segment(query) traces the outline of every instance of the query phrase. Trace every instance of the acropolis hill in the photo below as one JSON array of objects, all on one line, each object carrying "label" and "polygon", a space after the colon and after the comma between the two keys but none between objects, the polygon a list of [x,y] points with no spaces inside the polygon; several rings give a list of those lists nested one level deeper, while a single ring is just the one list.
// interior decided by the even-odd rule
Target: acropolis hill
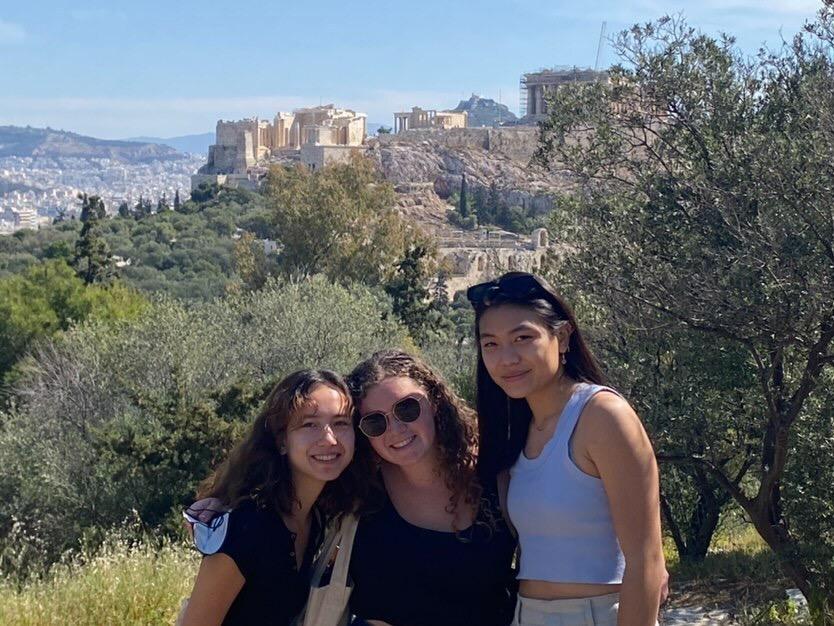
[{"label": "acropolis hill", "polygon": [[[257,118],[217,122],[215,145],[210,148],[208,161],[192,178],[192,188],[205,183],[258,188],[272,165],[298,163],[314,170],[350,159],[356,153],[373,159],[384,178],[394,184],[400,212],[438,240],[441,252],[452,272],[450,292],[501,269],[535,270],[552,243],[543,228],[524,236],[494,229],[460,230],[448,222],[449,198],[460,189],[465,174],[469,190],[488,189],[493,184],[502,203],[521,208],[531,214],[545,214],[553,208],[552,192],[569,184],[563,177],[530,163],[537,145],[537,124],[546,114],[546,94],[569,81],[606,80],[604,73],[549,70],[523,76],[522,85],[529,82],[529,94],[522,97],[525,115],[518,119],[503,106],[474,96],[451,111],[417,108],[393,113],[393,131],[368,138],[365,114],[331,104],[276,113],[271,121]],[[481,121],[493,111],[498,117],[493,126],[469,127],[469,110],[477,110]]]}]

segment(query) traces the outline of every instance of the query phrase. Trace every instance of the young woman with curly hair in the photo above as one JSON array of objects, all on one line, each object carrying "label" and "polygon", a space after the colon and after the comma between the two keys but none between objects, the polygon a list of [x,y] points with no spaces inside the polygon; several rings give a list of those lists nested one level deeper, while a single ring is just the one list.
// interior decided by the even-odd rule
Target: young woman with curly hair
[{"label": "young woman with curly hair", "polygon": [[474,415],[439,376],[418,358],[397,350],[380,351],[356,367],[347,379],[354,396],[361,436],[358,446],[373,452],[379,463],[379,479],[383,488],[382,503],[361,517],[354,545],[350,571],[355,586],[351,599],[351,611],[369,624],[392,624],[396,626],[460,626],[466,624],[505,626],[511,621],[514,598],[512,562],[516,542],[502,516],[495,481],[479,481],[476,475],[476,421]]},{"label": "young woman with curly hair", "polygon": [[275,387],[247,434],[216,472],[202,484],[198,496],[203,499],[191,506],[185,515],[193,524],[195,544],[204,555],[182,622],[183,626],[272,624],[278,626],[288,626],[305,605],[308,594],[311,561],[326,517],[354,511],[370,469],[363,472],[351,461],[354,455],[355,436],[352,418],[353,405],[350,393],[341,376],[326,370],[302,370],[288,376]]},{"label": "young woman with curly hair", "polygon": [[479,475],[485,480],[509,469],[508,509],[520,542],[520,584],[514,625],[534,624],[648,626],[655,624],[666,575],[661,542],[658,471],[652,446],[638,417],[621,394],[606,386],[598,364],[585,342],[570,306],[542,279],[529,273],[511,272],[494,281],[473,286],[466,293],[475,310],[478,354],[477,399],[480,433]]}]

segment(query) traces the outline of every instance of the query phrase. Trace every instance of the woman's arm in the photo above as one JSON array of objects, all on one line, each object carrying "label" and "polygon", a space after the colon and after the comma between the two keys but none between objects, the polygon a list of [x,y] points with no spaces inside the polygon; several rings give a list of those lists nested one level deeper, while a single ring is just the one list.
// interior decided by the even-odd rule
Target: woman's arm
[{"label": "woman's arm", "polygon": [[659,476],[653,449],[639,418],[624,399],[609,393],[600,393],[592,400],[582,418],[584,450],[588,458],[597,468],[608,498],[614,526],[626,563],[620,597],[618,626],[653,626],[656,622],[666,573],[662,547],[659,501]]},{"label": "woman's arm", "polygon": [[219,626],[223,621],[229,608],[245,582],[244,578],[233,559],[224,553],[218,553],[203,557],[195,582],[194,587],[181,623],[184,626]]}]

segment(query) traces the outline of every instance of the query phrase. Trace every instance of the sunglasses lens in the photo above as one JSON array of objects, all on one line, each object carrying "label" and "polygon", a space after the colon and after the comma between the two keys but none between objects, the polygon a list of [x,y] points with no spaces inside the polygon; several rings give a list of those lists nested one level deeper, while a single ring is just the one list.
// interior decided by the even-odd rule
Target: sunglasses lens
[{"label": "sunglasses lens", "polygon": [[367,437],[377,437],[383,434],[387,427],[387,420],[385,414],[379,412],[375,412],[366,415],[361,418],[359,424],[360,429]]},{"label": "sunglasses lens", "polygon": [[393,409],[394,414],[401,422],[408,423],[413,422],[420,416],[421,408],[419,400],[417,398],[409,397],[410,398],[405,398],[396,403]]}]

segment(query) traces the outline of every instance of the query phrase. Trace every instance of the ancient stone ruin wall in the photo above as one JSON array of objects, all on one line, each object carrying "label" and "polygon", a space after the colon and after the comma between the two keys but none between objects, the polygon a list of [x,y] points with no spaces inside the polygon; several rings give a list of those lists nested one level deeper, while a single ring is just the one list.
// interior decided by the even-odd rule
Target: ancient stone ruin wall
[{"label": "ancient stone ruin wall", "polygon": [[379,135],[377,139],[382,146],[393,145],[399,143],[412,143],[431,142],[451,148],[472,148],[501,153],[515,160],[527,162],[533,155],[537,146],[538,132],[536,127],[511,127],[507,128],[456,128],[444,130],[430,129],[407,130],[397,134]]},{"label": "ancient stone ruin wall", "polygon": [[547,229],[539,228],[532,232],[529,240],[515,238],[507,241],[469,241],[457,246],[442,243],[438,250],[439,256],[451,273],[447,281],[447,292],[450,298],[474,284],[493,279],[505,272],[512,271],[538,272],[545,258],[552,248]]}]

